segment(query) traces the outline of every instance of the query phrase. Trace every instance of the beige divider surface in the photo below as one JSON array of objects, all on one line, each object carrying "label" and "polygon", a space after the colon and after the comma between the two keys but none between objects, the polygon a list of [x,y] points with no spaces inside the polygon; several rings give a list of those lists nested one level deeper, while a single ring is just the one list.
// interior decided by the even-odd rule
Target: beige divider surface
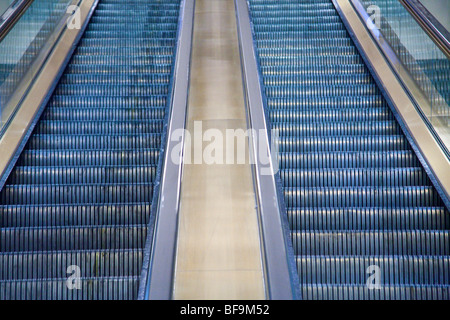
[{"label": "beige divider surface", "polygon": [[[265,299],[265,292],[261,256],[260,240],[255,198],[251,168],[247,157],[246,164],[207,164],[203,159],[202,164],[184,164],[181,197],[174,293],[174,299]],[[212,142],[204,141],[201,146],[194,139],[194,122],[201,121],[202,132],[211,129],[218,129],[225,139],[227,129],[240,129],[247,130],[234,3],[232,0],[196,0],[187,128],[192,136],[192,160],[194,160],[195,147],[203,149]]]}]

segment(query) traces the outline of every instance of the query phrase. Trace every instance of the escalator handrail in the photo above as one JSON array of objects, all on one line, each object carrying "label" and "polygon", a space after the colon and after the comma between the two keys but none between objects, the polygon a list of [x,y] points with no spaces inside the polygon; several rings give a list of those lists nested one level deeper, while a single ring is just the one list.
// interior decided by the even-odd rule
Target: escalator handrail
[{"label": "escalator handrail", "polygon": [[420,1],[416,0],[400,0],[400,2],[408,11],[430,37],[450,60],[450,33],[423,5]]},{"label": "escalator handrail", "polygon": [[20,18],[25,11],[26,11],[33,1],[34,0],[15,0],[7,9],[0,18],[0,41],[4,39],[4,38]]},{"label": "escalator handrail", "polygon": [[[184,132],[186,121],[189,90],[190,69],[195,7],[195,0],[182,0],[180,4],[176,49],[171,81],[168,105],[169,113],[165,121],[168,121],[162,138],[164,142],[162,146],[164,150],[159,163],[159,168],[160,181],[152,200],[152,217],[149,225],[154,225],[152,234],[148,236],[146,243],[138,293],[138,300],[169,300],[173,298],[173,289],[175,273],[178,229],[178,216],[180,200],[183,160],[183,151],[177,153],[176,149],[179,144],[184,145]],[[177,161],[172,161],[172,154],[177,154]],[[181,131],[180,141],[175,137]]]}]

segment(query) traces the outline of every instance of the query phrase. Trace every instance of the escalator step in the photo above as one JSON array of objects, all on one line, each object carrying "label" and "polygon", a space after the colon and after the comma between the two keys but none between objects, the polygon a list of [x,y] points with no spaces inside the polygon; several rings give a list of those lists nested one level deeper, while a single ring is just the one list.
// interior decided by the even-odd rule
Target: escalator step
[{"label": "escalator step", "polygon": [[395,150],[397,151],[381,152],[372,151],[364,152],[357,151],[351,152],[321,152],[299,153],[278,153],[278,159],[280,169],[314,169],[343,168],[395,168],[416,167],[421,165],[414,153],[410,150],[403,151]]},{"label": "escalator step", "polygon": [[365,285],[367,280],[367,271],[370,266],[382,266],[384,270],[390,270],[380,275],[382,282],[391,285],[411,285],[415,284],[422,285],[450,285],[450,258],[440,256],[432,257],[428,256],[394,255],[391,256],[367,256],[363,257],[355,256],[301,256],[297,258],[297,264],[302,283],[307,284],[315,284],[319,283],[323,284],[332,285],[343,283],[349,285]]},{"label": "escalator step", "polygon": [[305,230],[321,230],[334,231],[343,230],[347,231],[356,230],[447,230],[450,228],[450,216],[447,215],[445,208],[441,207],[388,208],[372,207],[365,208],[361,207],[335,208],[298,208],[292,207],[287,210],[287,214],[290,226],[292,231]]},{"label": "escalator step", "polygon": [[111,249],[135,249],[144,248],[147,226],[132,226],[134,225],[122,226],[87,226],[65,227],[47,227],[43,228],[39,227],[27,228],[5,228],[0,231],[1,247],[1,252],[20,252],[39,251],[74,250]]},{"label": "escalator step", "polygon": [[0,199],[2,204],[26,204],[30,205],[39,204],[83,204],[110,203],[124,203],[149,202],[154,186],[150,183],[119,184],[115,183],[100,183],[98,184],[77,184],[55,185],[5,185]]},{"label": "escalator step", "polygon": [[328,187],[322,186],[320,187],[308,188],[302,187],[298,188],[290,187],[285,187],[284,198],[288,207],[328,207],[332,208],[351,207],[385,207],[389,208],[410,207],[417,207],[422,206],[426,207],[440,205],[440,199],[438,194],[434,188],[430,186],[413,187],[409,186],[399,187],[345,187],[341,186],[337,187]]},{"label": "escalator step", "polygon": [[294,252],[298,255],[331,255],[335,256],[350,255],[360,255],[364,256],[371,255],[432,255],[441,256],[443,255],[450,256],[450,230],[425,230],[393,231],[389,230],[377,231],[361,231],[355,230],[347,231],[343,230],[335,231],[320,231],[314,232],[298,231],[292,233]]},{"label": "escalator step", "polygon": [[372,289],[365,285],[348,285],[338,284],[336,285],[304,285],[301,291],[304,299],[313,300],[450,300],[450,286],[446,285],[384,285],[377,289]]},{"label": "escalator step", "polygon": [[0,262],[1,270],[13,270],[10,273],[0,272],[0,281],[5,280],[40,279],[46,278],[51,279],[62,279],[67,278],[67,271],[68,267],[74,265],[79,266],[83,272],[83,276],[88,278],[97,277],[118,277],[139,276],[142,263],[143,250],[128,249],[124,250],[106,250],[64,251],[44,253],[40,252],[0,253]]},{"label": "escalator step", "polygon": [[127,183],[149,183],[153,182],[156,174],[156,168],[149,166],[119,166],[85,167],[81,168],[76,166],[72,167],[26,167],[16,166],[16,169],[10,177],[9,183],[17,185],[51,185],[78,184],[85,184],[114,183],[118,184]]},{"label": "escalator step", "polygon": [[117,277],[103,278],[99,277],[87,278],[80,278],[79,290],[75,290],[75,284],[72,284],[74,289],[68,287],[68,279],[22,280],[8,281],[0,281],[0,299],[3,300],[99,300],[131,300],[136,298],[139,285],[139,277],[135,276]]},{"label": "escalator step", "polygon": [[148,165],[152,166],[157,165],[160,153],[159,149],[143,148],[138,151],[131,149],[124,149],[116,151],[110,150],[25,150],[22,154],[17,164],[20,166],[34,166],[38,167],[47,166],[76,166],[80,167],[87,166],[133,166]]},{"label": "escalator step", "polygon": [[150,204],[141,203],[135,204],[130,203],[124,204],[117,204],[109,203],[107,204],[84,204],[74,205],[70,204],[56,205],[41,204],[31,205],[4,205],[0,206],[0,221],[3,228],[36,227],[77,226],[126,225],[145,225],[150,217],[151,208]]}]

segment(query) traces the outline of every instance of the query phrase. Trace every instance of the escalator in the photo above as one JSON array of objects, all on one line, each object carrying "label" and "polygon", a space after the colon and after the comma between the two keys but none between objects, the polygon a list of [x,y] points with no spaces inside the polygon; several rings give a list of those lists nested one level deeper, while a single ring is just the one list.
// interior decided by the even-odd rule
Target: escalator
[{"label": "escalator", "polygon": [[[180,1],[106,0],[99,2],[84,34],[41,117],[0,194],[0,300],[9,299],[136,299],[147,236],[152,233],[150,219],[154,190],[158,184],[160,158],[168,110],[168,103],[176,44]],[[77,282],[68,284],[75,277]]]},{"label": "escalator", "polygon": [[450,215],[381,93],[347,31],[331,0],[297,1],[248,0],[257,54],[266,100],[265,111],[272,129],[278,131],[280,175],[287,215],[299,279],[302,299],[450,299]]},{"label": "escalator", "polygon": [[[57,299],[80,300],[247,298],[326,300],[450,299],[450,211],[435,173],[393,106],[360,45],[333,0],[247,0],[218,1],[166,0],[99,0],[83,33],[42,113],[27,123],[35,127],[22,136],[26,143],[10,173],[0,160],[0,299]],[[35,0],[23,14],[21,28],[11,28],[0,49],[0,148],[11,117],[18,120],[9,102],[57,28],[70,1]],[[426,97],[432,101],[433,117],[448,121],[448,59],[421,40],[416,46],[420,53],[410,54],[395,30],[383,21],[384,35]],[[187,163],[181,148],[200,121],[206,130],[260,130],[258,139],[246,141],[251,164]],[[409,17],[397,1],[388,0],[382,10],[399,17]],[[278,146],[277,160],[263,158],[263,154]],[[202,130],[197,138],[206,143]],[[359,0],[368,6],[375,0]]]}]

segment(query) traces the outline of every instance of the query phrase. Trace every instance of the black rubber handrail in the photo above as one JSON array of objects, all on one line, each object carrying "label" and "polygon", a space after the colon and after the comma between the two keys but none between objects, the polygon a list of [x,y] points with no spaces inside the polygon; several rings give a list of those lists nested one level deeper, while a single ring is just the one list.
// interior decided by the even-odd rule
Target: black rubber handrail
[{"label": "black rubber handrail", "polygon": [[419,0],[400,0],[400,2],[410,13],[413,17],[421,26],[430,37],[450,60],[450,33],[425,7]]},{"label": "black rubber handrail", "polygon": [[26,10],[31,4],[34,0],[16,0],[12,2],[12,3],[2,15],[0,18],[0,42],[5,37],[19,19]]}]

